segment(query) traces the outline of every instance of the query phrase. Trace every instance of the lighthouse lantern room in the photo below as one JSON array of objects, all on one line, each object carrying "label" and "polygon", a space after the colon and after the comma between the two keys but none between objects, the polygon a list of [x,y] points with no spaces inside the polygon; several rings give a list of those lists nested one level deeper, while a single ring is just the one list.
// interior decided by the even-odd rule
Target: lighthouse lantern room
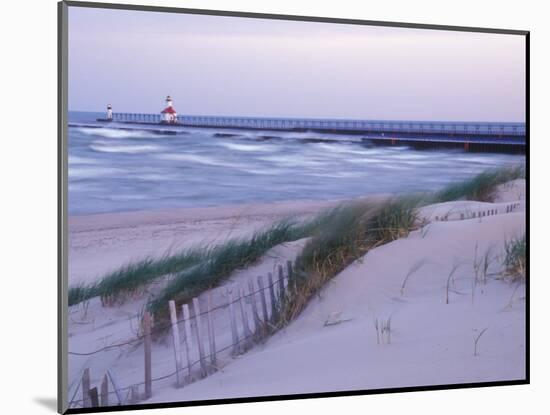
[{"label": "lighthouse lantern room", "polygon": [[162,111],[161,112],[161,122],[164,123],[168,123],[172,124],[177,123],[177,113],[173,107],[173,104],[172,99],[169,94],[166,98],[166,108]]}]

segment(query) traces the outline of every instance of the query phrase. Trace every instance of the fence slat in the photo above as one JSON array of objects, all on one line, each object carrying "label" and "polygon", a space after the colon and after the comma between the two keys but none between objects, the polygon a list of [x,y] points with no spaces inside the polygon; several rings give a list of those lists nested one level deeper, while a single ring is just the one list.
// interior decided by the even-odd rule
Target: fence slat
[{"label": "fence slat", "polygon": [[235,296],[232,290],[227,289],[226,293],[229,303],[229,313],[230,321],[232,336],[232,341],[233,345],[232,354],[234,355],[238,354],[239,350],[239,340],[237,327],[234,306],[234,300]]},{"label": "fence slat", "polygon": [[261,328],[260,323],[256,298],[255,292],[255,288],[253,280],[250,279],[248,282],[249,298],[251,306],[254,324],[254,334],[259,335]]},{"label": "fence slat", "polygon": [[175,361],[176,363],[176,376],[177,386],[182,386],[182,375],[181,371],[182,367],[181,360],[181,355],[180,340],[175,303],[173,300],[169,300],[169,305],[171,324],[173,341]]},{"label": "fence slat", "polygon": [[108,376],[109,375],[105,374],[102,381],[101,385],[100,396],[100,406],[109,406],[109,381]]},{"label": "fence slat", "polygon": [[83,407],[87,408],[91,407],[90,390],[90,372],[89,368],[85,368],[83,372],[82,377],[82,385]]},{"label": "fence slat", "polygon": [[266,299],[265,288],[262,275],[257,277],[257,282],[259,291],[262,310],[262,314],[264,323],[267,328],[268,319],[268,315],[267,304]]},{"label": "fence slat", "polygon": [[216,349],[215,336],[213,322],[211,292],[208,292],[208,311],[207,315],[208,333],[209,341],[210,361],[212,368],[216,368],[217,366]]},{"label": "fence slat", "polygon": [[191,353],[191,348],[192,344],[191,339],[191,317],[188,304],[182,304],[182,317],[184,321],[183,325],[185,338],[184,343],[186,353],[187,361],[188,377],[188,381],[191,381],[192,377],[191,373],[192,369],[190,353]]},{"label": "fence slat", "polygon": [[277,308],[277,306],[275,294],[275,289],[273,280],[273,276],[271,272],[269,272],[268,275],[269,292],[271,305],[271,319],[272,321],[276,321],[278,317]]},{"label": "fence slat", "polygon": [[99,402],[98,391],[97,387],[92,387],[89,392],[91,404],[92,407],[97,407],[99,406]]},{"label": "fence slat", "polygon": [[144,394],[145,399],[149,399],[152,395],[152,373],[151,338],[151,317],[150,312],[146,311],[143,317],[144,344],[144,373],[145,395]]},{"label": "fence slat", "polygon": [[113,386],[114,391],[117,397],[117,398],[119,405],[123,405],[125,403],[123,398],[121,394],[120,393],[120,388],[116,385],[118,385],[118,383],[115,378],[113,374],[109,371],[107,371],[107,373],[110,379]]},{"label": "fence slat", "polygon": [[279,304],[281,308],[284,302],[285,296],[284,276],[283,269],[282,265],[278,265],[278,272],[279,298]]},{"label": "fence slat", "polygon": [[287,266],[287,275],[289,286],[289,290],[293,292],[296,292],[297,286],[297,282],[294,274],[293,269],[292,261],[288,260],[286,264]]},{"label": "fence slat", "polygon": [[139,392],[138,385],[131,385],[130,390],[130,398],[129,402],[130,404],[134,404],[138,402],[139,400]]},{"label": "fence slat", "polygon": [[201,377],[207,376],[207,368],[205,358],[204,348],[203,343],[203,334],[201,314],[198,298],[194,297],[193,300],[193,304],[195,320],[195,335],[198,347],[201,371]]},{"label": "fence slat", "polygon": [[245,349],[248,342],[252,334],[249,326],[248,317],[245,309],[244,304],[243,298],[244,292],[242,288],[239,288],[239,299],[238,299],[243,328],[244,339],[246,339],[242,344],[242,349]]}]

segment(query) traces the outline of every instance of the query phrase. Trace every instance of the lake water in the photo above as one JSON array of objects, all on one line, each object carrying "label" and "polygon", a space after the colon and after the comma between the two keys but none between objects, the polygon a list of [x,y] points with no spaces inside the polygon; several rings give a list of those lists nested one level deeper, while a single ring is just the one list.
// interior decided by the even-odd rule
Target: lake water
[{"label": "lake water", "polygon": [[309,132],[293,132],[161,127],[151,128],[169,130],[177,134],[165,134],[160,131],[141,131],[119,130],[114,127],[131,127],[127,124],[102,124],[94,121],[105,114],[70,112],[69,118],[69,158],[69,215],[122,211],[214,206],[230,204],[308,199],[339,199],[356,197],[376,193],[389,193],[436,190],[451,182],[468,178],[484,170],[504,165],[524,162],[526,156],[515,154],[470,153],[460,150],[417,150],[404,146],[375,146],[363,141],[362,137]]}]

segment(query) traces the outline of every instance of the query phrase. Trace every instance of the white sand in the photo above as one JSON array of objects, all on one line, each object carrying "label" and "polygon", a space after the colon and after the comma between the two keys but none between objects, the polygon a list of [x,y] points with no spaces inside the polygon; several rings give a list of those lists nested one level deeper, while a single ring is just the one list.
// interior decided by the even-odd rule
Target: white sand
[{"label": "white sand", "polygon": [[[220,355],[220,372],[180,389],[173,388],[174,378],[154,383],[152,402],[176,401],[347,390],[520,379],[525,377],[525,294],[523,285],[516,286],[501,279],[503,242],[526,232],[524,203],[515,204],[522,182],[518,181],[499,193],[496,204],[481,204],[473,202],[456,202],[424,208],[422,212],[429,222],[424,229],[411,233],[408,237],[377,248],[350,266],[331,281],[295,321],[261,345],[234,360],[227,352]],[[120,308],[103,308],[95,298],[85,312],[82,306],[71,308],[70,350],[85,351],[134,337],[137,320],[129,320],[124,316],[136,314],[145,300],[139,299]],[[97,384],[108,368],[116,375],[121,388],[143,379],[143,351],[140,344],[137,348],[125,347],[90,357],[70,356],[70,379],[77,379],[82,368],[91,367],[93,384]],[[276,265],[297,256],[306,240],[273,248],[256,266],[237,272],[227,284],[240,283],[273,270]],[[153,353],[153,378],[174,371],[173,351],[169,336],[164,343],[155,343]],[[474,285],[474,260],[490,250],[491,262],[487,282]],[[391,317],[391,344],[377,344],[374,320],[381,322]],[[214,320],[220,346],[230,341],[230,332],[226,314],[220,313]],[[460,213],[485,211],[496,210],[496,214],[460,220]],[[450,285],[449,304],[446,304],[447,277],[454,264],[460,264]],[[435,211],[450,211],[458,216],[442,221],[434,221]],[[224,302],[225,286],[212,293],[215,302]],[[474,357],[474,339],[483,329],[487,329],[478,342],[478,355]],[[402,291],[404,277],[418,264],[423,264],[408,279]],[[510,213],[504,208],[511,203],[516,207]],[[342,323],[325,326],[327,320]]]}]

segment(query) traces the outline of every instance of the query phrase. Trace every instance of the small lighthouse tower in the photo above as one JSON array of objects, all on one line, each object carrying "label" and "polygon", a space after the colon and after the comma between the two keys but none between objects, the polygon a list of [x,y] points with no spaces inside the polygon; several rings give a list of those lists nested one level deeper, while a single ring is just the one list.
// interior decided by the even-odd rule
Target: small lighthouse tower
[{"label": "small lighthouse tower", "polygon": [[110,103],[107,107],[107,118],[106,116],[107,120],[113,121],[112,120],[113,118],[112,107]]},{"label": "small lighthouse tower", "polygon": [[177,123],[177,113],[173,106],[173,102],[171,97],[169,94],[166,98],[166,108],[162,111],[161,112],[161,122],[164,123],[174,124]]}]

